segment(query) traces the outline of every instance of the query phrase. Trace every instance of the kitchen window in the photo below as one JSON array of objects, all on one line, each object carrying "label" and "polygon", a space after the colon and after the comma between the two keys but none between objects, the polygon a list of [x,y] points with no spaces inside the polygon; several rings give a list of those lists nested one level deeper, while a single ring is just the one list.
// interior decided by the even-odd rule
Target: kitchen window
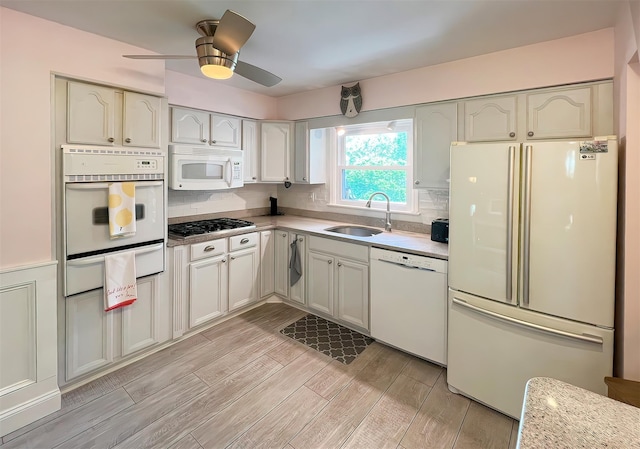
[{"label": "kitchen window", "polygon": [[[344,126],[337,129],[337,149],[333,188],[333,201],[336,205],[364,207],[371,194],[378,191],[384,192],[389,196],[392,211],[411,212],[415,211],[412,184],[413,127],[411,119],[399,120]],[[387,207],[383,197],[379,195],[374,198],[373,206],[377,208]]]}]

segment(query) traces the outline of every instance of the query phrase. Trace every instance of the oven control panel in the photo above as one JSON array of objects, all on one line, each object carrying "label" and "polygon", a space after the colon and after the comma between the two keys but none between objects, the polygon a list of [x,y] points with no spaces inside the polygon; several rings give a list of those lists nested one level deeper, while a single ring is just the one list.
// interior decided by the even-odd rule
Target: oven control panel
[{"label": "oven control panel", "polygon": [[146,170],[156,170],[157,168],[157,162],[156,160],[144,159],[138,159],[136,162],[138,170],[139,169]]}]

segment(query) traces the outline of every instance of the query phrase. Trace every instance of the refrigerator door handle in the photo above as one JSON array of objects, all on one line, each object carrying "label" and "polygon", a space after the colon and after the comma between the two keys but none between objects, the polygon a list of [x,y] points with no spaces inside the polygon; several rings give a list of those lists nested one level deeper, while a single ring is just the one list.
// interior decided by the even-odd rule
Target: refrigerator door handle
[{"label": "refrigerator door handle", "polygon": [[532,163],[532,146],[526,144],[524,158],[524,185],[523,240],[523,253],[522,264],[523,270],[522,274],[523,278],[522,305],[528,307],[529,305],[529,285],[530,263],[529,259],[530,251],[530,230],[531,208]]},{"label": "refrigerator door handle", "polygon": [[507,219],[506,263],[506,301],[512,301],[512,279],[513,257],[513,249],[512,245],[513,239],[513,207],[514,185],[513,174],[514,176],[515,156],[516,146],[509,146],[508,186],[507,191],[507,207],[506,211]]},{"label": "refrigerator door handle", "polygon": [[524,321],[516,318],[510,317],[491,311],[470,304],[463,300],[454,297],[451,301],[455,304],[469,309],[475,312],[482,314],[510,323],[520,326],[537,330],[543,332],[558,336],[569,338],[600,345],[603,345],[603,340],[601,337],[585,334],[578,334],[548,327]]}]

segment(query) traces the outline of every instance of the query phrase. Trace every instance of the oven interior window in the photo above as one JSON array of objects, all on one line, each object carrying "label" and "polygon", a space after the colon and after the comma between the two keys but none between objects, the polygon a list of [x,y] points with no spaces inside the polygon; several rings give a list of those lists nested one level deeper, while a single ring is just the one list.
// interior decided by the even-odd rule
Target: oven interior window
[{"label": "oven interior window", "polygon": [[[93,209],[93,225],[100,225],[104,224],[108,225],[109,221],[108,211],[108,207],[99,207]],[[144,204],[136,204],[135,211],[136,221],[139,221],[145,218],[145,208]]]},{"label": "oven interior window", "polygon": [[181,166],[182,170],[182,179],[189,180],[223,180],[223,165],[218,163],[204,163],[200,162],[198,163],[186,163]]}]

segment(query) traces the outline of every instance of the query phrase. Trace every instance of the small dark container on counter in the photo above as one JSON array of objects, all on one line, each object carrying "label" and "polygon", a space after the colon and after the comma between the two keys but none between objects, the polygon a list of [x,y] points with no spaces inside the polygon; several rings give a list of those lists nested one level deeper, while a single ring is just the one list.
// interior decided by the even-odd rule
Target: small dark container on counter
[{"label": "small dark container on counter", "polygon": [[270,202],[270,215],[274,216],[277,215],[278,215],[277,204],[277,198],[271,197],[269,198]]},{"label": "small dark container on counter", "polygon": [[438,218],[432,221],[431,230],[431,240],[437,242],[448,243],[449,220],[442,218]]}]

